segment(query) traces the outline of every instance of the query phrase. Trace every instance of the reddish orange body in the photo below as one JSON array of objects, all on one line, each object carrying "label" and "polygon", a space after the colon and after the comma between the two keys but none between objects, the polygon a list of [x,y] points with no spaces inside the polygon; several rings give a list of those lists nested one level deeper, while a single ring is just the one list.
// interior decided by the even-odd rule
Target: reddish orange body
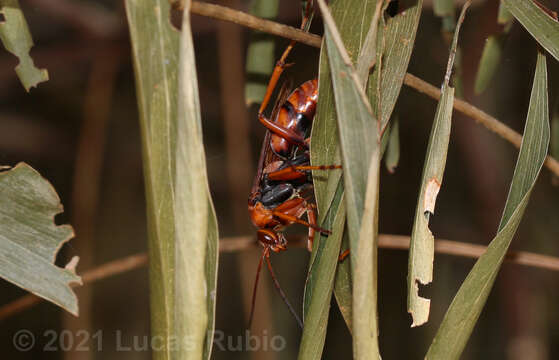
[{"label": "reddish orange body", "polygon": [[271,147],[276,154],[285,159],[291,159],[298,143],[291,140],[291,138],[302,139],[306,142],[310,131],[315,113],[318,96],[318,84],[315,78],[304,83],[293,91],[288,97],[286,102],[282,105],[276,118],[272,119],[273,123],[291,134],[277,133],[274,129],[270,129],[273,133],[271,140]]}]

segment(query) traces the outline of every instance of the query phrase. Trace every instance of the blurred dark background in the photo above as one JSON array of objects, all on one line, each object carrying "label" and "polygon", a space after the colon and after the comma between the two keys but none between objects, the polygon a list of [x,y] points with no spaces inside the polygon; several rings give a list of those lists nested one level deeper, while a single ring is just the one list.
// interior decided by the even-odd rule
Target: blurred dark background
[{"label": "blurred dark background", "polygon": [[[36,45],[31,53],[37,65],[48,69],[51,80],[26,93],[15,75],[16,58],[4,51],[0,52],[0,165],[14,165],[21,161],[29,163],[56,187],[66,211],[57,217],[57,223],[72,223],[77,237],[64,246],[57,262],[64,265],[73,254],[81,256],[78,273],[147,249],[145,205],[140,136],[129,40],[122,1],[27,0],[21,2]],[[205,143],[210,183],[222,238],[254,234],[247,216],[246,203],[264,130],[256,119],[256,108],[244,106],[244,65],[250,30],[192,14]],[[135,339],[141,343],[149,336],[148,268],[144,267],[96,282],[79,290],[81,317],[76,319],[45,302],[2,321],[0,347],[5,359],[149,359],[149,350],[127,351]],[[505,202],[518,150],[473,121],[455,112],[446,172],[431,227],[436,237],[486,245],[495,234]],[[505,263],[462,359],[559,359],[559,354],[559,273]],[[484,96],[473,96],[473,82],[485,39],[496,31],[497,1],[476,1],[466,18],[460,38],[465,98],[521,133],[527,112],[536,54],[536,44],[519,23],[515,23],[506,42],[502,63]],[[433,284],[422,290],[432,298],[430,322],[412,330],[406,308],[407,251],[380,250],[379,281],[380,346],[384,359],[422,359],[455,292],[472,266],[473,260],[436,254]],[[400,120],[401,159],[395,174],[381,171],[380,233],[410,235],[427,142],[437,102],[404,86],[395,110]],[[256,246],[236,253],[220,254],[216,329],[235,345],[245,333],[251,291],[260,251]],[[224,351],[215,346],[213,359],[295,359],[301,332],[272,287],[267,274],[263,273],[252,334],[269,338],[282,335],[286,346],[281,352]],[[512,248],[553,255],[558,253],[559,190],[551,185],[551,174],[544,167]],[[429,1],[425,3],[409,71],[436,86],[441,85],[449,51],[441,36],[441,20],[434,16]],[[280,282],[297,309],[301,308],[308,253],[300,247],[272,257]],[[336,305],[332,305],[323,359],[351,359],[351,338]],[[298,44],[289,59],[296,64],[287,71],[296,84],[317,76],[319,50]],[[281,1],[278,21],[298,27],[300,12],[299,1]],[[26,328],[36,336],[36,345],[30,352],[18,352],[12,343],[13,334]],[[7,304],[27,293],[2,280],[0,284],[1,304]],[[558,78],[556,60],[548,56],[549,81],[552,91]],[[232,0],[219,3],[247,12],[250,1]],[[92,351],[62,351],[65,346],[73,350],[82,342]],[[310,31],[321,34],[321,19],[317,17]],[[276,39],[276,54],[283,50],[288,41]],[[44,351],[44,347],[54,336],[56,351]],[[559,10],[557,3],[548,2],[552,10]],[[291,233],[304,233],[304,228]]]}]

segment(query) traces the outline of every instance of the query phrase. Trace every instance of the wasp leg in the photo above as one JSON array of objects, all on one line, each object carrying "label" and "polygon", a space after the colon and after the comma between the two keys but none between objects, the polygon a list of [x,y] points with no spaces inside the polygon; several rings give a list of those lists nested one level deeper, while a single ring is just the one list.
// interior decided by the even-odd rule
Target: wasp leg
[{"label": "wasp leg", "polygon": [[316,170],[327,170],[340,169],[342,165],[320,165],[316,166],[298,165],[292,165],[285,168],[275,171],[268,173],[267,175],[270,180],[279,181],[283,180],[287,181],[292,180],[303,178],[306,174],[307,171]]},{"label": "wasp leg", "polygon": [[304,138],[297,134],[273,122],[268,119],[260,112],[258,116],[260,122],[270,131],[276,135],[279,136],[287,141],[307,150],[309,145],[306,143]]},{"label": "wasp leg", "polygon": [[338,261],[341,262],[350,254],[350,250],[348,249],[344,251],[339,255]]},{"label": "wasp leg", "polygon": [[310,223],[299,218],[306,212],[308,207],[307,202],[302,198],[295,198],[285,202],[277,207],[272,213],[273,216],[285,222],[292,223],[297,223],[313,229],[327,235],[331,233],[329,230],[323,229],[319,227],[315,224]]},{"label": "wasp leg", "polygon": [[[267,87],[265,95],[258,112],[259,120],[264,111],[267,106],[279,79],[282,73],[285,69],[292,64],[286,64],[285,60],[292,49],[296,43],[296,41],[292,40],[285,50],[281,57],[277,62]],[[311,14],[312,10],[312,1],[309,1],[305,10],[305,14],[302,21],[300,28],[301,30],[305,30],[305,28],[310,19]]]},{"label": "wasp leg", "polygon": [[[307,207],[307,217],[310,224],[317,225],[316,216],[316,207],[314,204],[310,203]],[[308,235],[307,248],[309,252],[312,252],[313,245],[315,234],[315,230],[311,227],[309,227]]]}]

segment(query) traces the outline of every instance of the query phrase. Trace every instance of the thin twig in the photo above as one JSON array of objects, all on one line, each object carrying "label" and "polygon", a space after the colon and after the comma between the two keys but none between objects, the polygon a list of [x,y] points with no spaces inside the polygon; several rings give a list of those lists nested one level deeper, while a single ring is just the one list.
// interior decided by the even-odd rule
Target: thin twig
[{"label": "thin twig", "polygon": [[[113,261],[87,271],[81,274],[83,285],[90,284],[103,279],[143,267],[148,263],[147,253],[141,253]],[[521,251],[508,251],[505,260],[510,263],[553,271],[559,271],[559,257],[550,256]],[[486,251],[486,246],[441,239],[436,239],[435,244],[435,253],[470,258],[478,258]],[[43,299],[32,294],[28,294],[12,302],[0,307],[0,321],[17,314],[43,301]],[[259,247],[253,236],[222,238],[219,244],[220,253],[229,253]],[[410,236],[382,234],[379,237],[379,248],[406,250],[409,249]],[[303,248],[307,245],[304,237],[299,237],[290,240],[290,247]]]},{"label": "thin twig", "polygon": [[[195,14],[214,18],[220,20],[233,22],[252,29],[294,40],[307,45],[319,48],[321,45],[321,37],[317,35],[303,32],[297,29],[268,20],[263,19],[235,10],[226,7],[193,1],[191,12]],[[515,146],[519,149],[522,139],[522,135],[518,133],[503,123],[478,108],[463,100],[455,98],[453,108],[458,111],[482,124],[489,130],[495,133]],[[404,80],[404,84],[437,100],[440,98],[441,90],[434,86],[412,74],[406,73]],[[551,156],[547,156],[545,166],[555,175],[559,176],[559,162]]]},{"label": "thin twig", "polygon": [[320,48],[321,44],[321,37],[317,35],[311,34],[289,26],[261,18],[239,11],[226,7],[218,5],[193,1],[191,9],[191,13],[216,19],[235,23],[239,25],[271,34],[283,37],[314,47]]}]

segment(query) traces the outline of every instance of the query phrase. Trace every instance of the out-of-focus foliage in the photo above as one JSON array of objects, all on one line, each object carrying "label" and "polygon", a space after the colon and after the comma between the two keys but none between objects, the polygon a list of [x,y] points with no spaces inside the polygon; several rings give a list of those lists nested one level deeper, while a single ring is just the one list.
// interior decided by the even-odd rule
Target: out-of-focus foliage
[{"label": "out-of-focus foliage", "polygon": [[18,0],[0,0],[0,15],[3,15],[4,21],[0,21],[0,39],[7,50],[18,57],[20,63],[16,66],[15,70],[24,88],[29,91],[31,87],[35,87],[38,83],[43,82],[48,80],[48,73],[46,69],[38,69],[35,65],[29,53],[34,44],[24,16],[20,8]]}]

